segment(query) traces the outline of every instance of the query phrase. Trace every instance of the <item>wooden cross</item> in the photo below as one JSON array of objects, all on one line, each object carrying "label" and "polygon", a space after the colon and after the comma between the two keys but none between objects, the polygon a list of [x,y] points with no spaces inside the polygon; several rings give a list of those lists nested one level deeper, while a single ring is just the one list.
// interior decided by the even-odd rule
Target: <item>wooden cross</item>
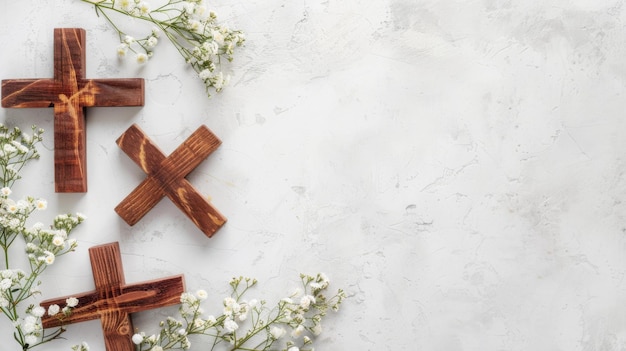
[{"label": "wooden cross", "polygon": [[96,290],[95,291],[44,301],[40,305],[47,310],[53,304],[65,307],[67,298],[74,297],[78,299],[78,305],[72,309],[70,316],[65,318],[61,321],[58,316],[43,316],[42,323],[44,328],[50,328],[68,324],[100,319],[102,326],[107,351],[132,351],[136,349],[132,341],[134,330],[130,314],[151,309],[179,304],[181,295],[184,291],[184,277],[180,275],[167,278],[129,285],[125,284],[119,244],[117,242],[89,248],[90,258]]},{"label": "wooden cross", "polygon": [[205,125],[199,128],[168,157],[153,143],[137,125],[132,125],[117,141],[118,146],[149,176],[126,197],[114,210],[131,226],[135,224],[157,204],[165,195],[182,211],[187,215],[206,236],[210,237],[225,224],[226,218],[216,209],[196,189],[185,177],[215,150],[222,143]]},{"label": "wooden cross", "polygon": [[85,108],[96,106],[144,106],[144,79],[85,79],[85,30],[78,28],[62,29],[56,28],[54,32],[54,79],[34,79],[2,80],[2,106],[6,108],[35,108],[54,107],[55,192],[87,192]]}]

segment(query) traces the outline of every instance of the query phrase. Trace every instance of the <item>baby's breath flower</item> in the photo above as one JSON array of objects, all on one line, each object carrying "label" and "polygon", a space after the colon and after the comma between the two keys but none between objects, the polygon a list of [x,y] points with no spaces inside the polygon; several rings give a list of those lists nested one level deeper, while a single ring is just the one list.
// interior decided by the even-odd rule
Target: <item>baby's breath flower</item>
[{"label": "baby's breath flower", "polygon": [[125,43],[121,43],[117,48],[117,53],[118,57],[122,58],[126,56],[128,49],[129,45]]},{"label": "baby's breath flower", "polygon": [[58,305],[54,304],[48,307],[48,314],[49,316],[53,316],[57,315],[60,311],[60,307]]},{"label": "baby's breath flower", "polygon": [[[174,45],[185,61],[200,75],[208,96],[212,90],[220,92],[228,81],[228,75],[222,72],[221,66],[227,62],[232,61],[234,57],[235,48],[244,44],[246,38],[241,31],[231,29],[217,22],[217,15],[212,11],[208,11],[202,0],[170,0],[154,9],[150,5],[149,1],[137,0],[81,0],[94,5],[97,13],[116,12],[141,21],[151,24],[150,34],[134,37],[113,22],[114,16],[101,16],[109,22],[119,35],[121,45],[117,47],[117,55],[121,58],[128,56],[128,51],[133,52],[138,63],[145,64],[152,55],[161,31],[166,31],[165,37]],[[199,73],[208,70],[211,74],[203,73]]]},{"label": "baby's breath flower", "polygon": [[143,53],[139,53],[136,55],[136,59],[137,63],[142,64],[146,63],[148,60],[148,55]]},{"label": "baby's breath flower", "polygon": [[137,333],[132,336],[132,342],[137,345],[141,344],[143,341],[143,336]]},{"label": "baby's breath flower", "polygon": [[78,299],[74,297],[69,297],[71,298],[66,299],[66,303],[68,307],[73,308],[77,306],[79,302],[79,300]]},{"label": "baby's breath flower", "polygon": [[280,327],[273,326],[270,330],[270,334],[273,339],[279,339],[283,336],[284,336],[286,332],[284,328]]},{"label": "baby's breath flower", "polygon": [[201,300],[205,300],[208,296],[207,292],[204,290],[199,290],[196,292],[196,296]]},{"label": "baby's breath flower", "polygon": [[230,319],[226,319],[224,322],[224,328],[226,332],[227,333],[231,333],[235,331],[239,328],[239,326],[234,320]]}]

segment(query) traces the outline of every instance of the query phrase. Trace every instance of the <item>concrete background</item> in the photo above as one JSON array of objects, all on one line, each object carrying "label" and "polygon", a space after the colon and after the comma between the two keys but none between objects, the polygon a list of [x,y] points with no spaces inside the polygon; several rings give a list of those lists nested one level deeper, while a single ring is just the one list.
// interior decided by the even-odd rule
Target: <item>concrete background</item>
[{"label": "concrete background", "polygon": [[[81,27],[87,29],[87,77],[145,77],[146,105],[142,108],[93,108],[88,111],[89,193],[68,195],[53,193],[52,110],[0,110],[0,121],[25,127],[35,123],[48,131],[40,160],[29,165],[15,193],[47,197],[50,209],[39,219],[44,222],[60,212],[79,211],[90,217],[75,233],[81,247],[46,271],[44,298],[54,297],[92,289],[87,247],[119,240],[128,283],[185,272],[188,289],[207,289],[218,311],[230,276],[255,276],[261,284],[250,296],[275,301],[298,283],[298,273],[326,272],[335,288],[344,288],[350,296],[340,313],[329,316],[316,350],[614,351],[626,349],[626,288],[625,159],[626,9],[623,1],[571,0],[472,0],[216,1],[209,4],[228,25],[245,31],[249,40],[232,65],[232,84],[221,94],[206,100],[202,85],[168,44],[161,43],[152,62],[140,68],[132,62],[119,63],[115,55],[116,36],[89,6],[74,0],[24,0],[0,3],[0,78],[52,77],[52,32],[54,27]],[[230,219],[227,225],[209,240],[166,199],[136,225],[129,228],[112,210],[143,178],[143,172],[115,145],[115,139],[135,122],[168,154],[201,124],[207,124],[224,144],[188,178]],[[70,327],[67,339],[45,349],[61,350],[84,340],[95,350],[103,349],[98,321]],[[147,328],[167,311],[136,314],[136,327]],[[7,334],[10,327],[0,323],[0,333]],[[1,350],[14,350],[2,341]]]}]

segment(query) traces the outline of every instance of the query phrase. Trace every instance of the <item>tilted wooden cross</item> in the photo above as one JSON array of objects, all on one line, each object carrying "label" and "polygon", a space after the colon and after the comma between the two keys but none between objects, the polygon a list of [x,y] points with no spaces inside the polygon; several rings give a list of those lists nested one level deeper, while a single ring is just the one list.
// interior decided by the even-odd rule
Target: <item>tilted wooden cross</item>
[{"label": "tilted wooden cross", "polygon": [[44,301],[40,305],[47,309],[54,304],[64,307],[69,297],[76,297],[79,302],[77,306],[73,308],[71,314],[61,322],[58,316],[46,316],[42,318],[43,328],[49,328],[97,319],[101,320],[107,351],[132,351],[136,349],[132,341],[134,330],[130,314],[137,312],[173,305],[180,303],[180,297],[185,288],[183,275],[179,275],[163,279],[128,285],[125,282],[119,246],[118,242],[89,248],[90,258],[96,290],[91,292]]},{"label": "tilted wooden cross", "polygon": [[222,143],[205,125],[199,128],[168,157],[153,143],[137,125],[132,125],[117,141],[118,146],[149,176],[126,197],[114,210],[131,226],[135,224],[157,204],[165,195],[182,211],[187,215],[206,236],[210,237],[225,224],[226,218],[216,209],[196,189],[185,177],[215,150]]},{"label": "tilted wooden cross", "polygon": [[78,28],[56,28],[54,32],[54,79],[34,79],[2,80],[2,106],[6,108],[43,108],[54,107],[54,122],[55,192],[87,192],[87,182],[85,108],[96,106],[144,106],[144,79],[85,79],[85,30]]}]

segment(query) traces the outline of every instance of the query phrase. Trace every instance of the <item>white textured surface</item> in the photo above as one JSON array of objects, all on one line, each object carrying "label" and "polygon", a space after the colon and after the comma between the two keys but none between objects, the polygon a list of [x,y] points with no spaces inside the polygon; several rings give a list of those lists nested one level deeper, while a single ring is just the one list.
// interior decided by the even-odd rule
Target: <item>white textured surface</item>
[{"label": "white textured surface", "polygon": [[[28,167],[19,191],[49,199],[49,219],[57,212],[81,211],[90,218],[76,233],[80,250],[49,270],[44,288],[47,298],[92,289],[87,247],[120,240],[128,283],[185,272],[189,289],[205,288],[219,300],[227,290],[226,281],[233,275],[251,275],[261,281],[256,297],[279,299],[297,280],[297,273],[324,271],[351,295],[340,314],[330,316],[316,350],[466,350],[601,351],[626,350],[626,204],[625,155],[626,9],[623,1],[559,0],[498,1],[404,0],[285,1],[281,0],[214,1],[212,5],[225,21],[248,34],[248,43],[235,60],[233,83],[224,93],[206,101],[199,81],[189,72],[172,48],[161,43],[153,63],[139,70],[132,62],[119,65],[114,55],[116,37],[88,6],[76,0],[25,0],[0,2],[0,78],[51,77],[53,27],[82,27],[88,30],[88,77],[146,77],[146,106],[142,108],[92,108],[88,118],[89,193],[81,195],[53,194],[52,110],[0,110],[1,120],[26,127],[34,123],[48,130],[42,159]],[[189,177],[230,220],[213,239],[207,239],[166,199],[131,229],[112,210],[144,175],[115,145],[115,140],[131,123],[137,123],[168,153],[202,123],[223,139],[223,145]],[[69,328],[68,341],[55,344],[54,351],[85,339],[96,350],[103,350],[98,321]],[[137,327],[149,326],[153,313],[137,315]],[[4,341],[7,326],[0,324]],[[11,350],[3,341],[0,350]]]}]

